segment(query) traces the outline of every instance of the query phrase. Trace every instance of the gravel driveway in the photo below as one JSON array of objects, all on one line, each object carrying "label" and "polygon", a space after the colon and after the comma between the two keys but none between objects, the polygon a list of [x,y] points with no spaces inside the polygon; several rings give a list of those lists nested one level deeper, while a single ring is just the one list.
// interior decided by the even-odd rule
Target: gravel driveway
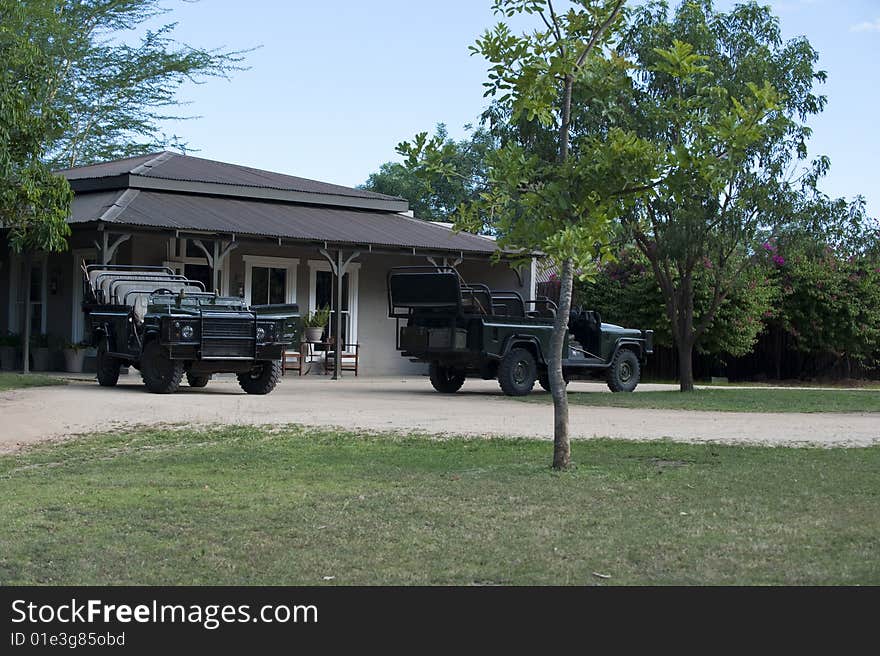
[{"label": "gravel driveway", "polygon": [[[244,424],[257,425],[294,423],[385,431],[417,431],[434,434],[476,435],[551,438],[552,434],[552,406],[518,401],[501,396],[496,382],[469,380],[458,394],[444,397],[434,392],[426,378],[349,378],[336,382],[324,378],[287,376],[271,396],[249,396],[241,392],[233,378],[219,379],[200,391],[183,387],[176,395],[162,396],[145,392],[138,375],[122,376],[116,389],[101,388],[93,381],[73,381],[68,386],[27,389],[0,393],[0,451],[11,451],[24,445],[71,435],[146,424]],[[689,442],[708,441],[773,445],[788,444],[818,444],[830,446],[860,446],[880,443],[880,418],[875,414],[755,414],[614,408],[571,407],[572,436],[578,439],[605,437],[639,440],[665,438]],[[600,392],[605,386],[587,383],[572,383],[571,390]],[[645,385],[639,389],[672,389],[667,386]]]}]

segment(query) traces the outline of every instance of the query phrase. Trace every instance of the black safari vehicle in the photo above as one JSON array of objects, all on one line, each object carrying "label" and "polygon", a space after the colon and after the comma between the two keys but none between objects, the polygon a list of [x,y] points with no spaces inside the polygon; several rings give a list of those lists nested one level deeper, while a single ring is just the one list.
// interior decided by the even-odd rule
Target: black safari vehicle
[{"label": "black safari vehicle", "polygon": [[236,373],[242,390],[250,394],[267,394],[274,389],[281,373],[282,350],[297,339],[299,327],[298,306],[292,305],[245,306],[243,299],[223,297],[205,290],[202,282],[190,280],[166,267],[107,265],[84,266],[84,307],[91,344],[97,348],[97,378],[102,387],[117,384],[121,365],[130,365],[140,370],[145,386],[154,393],[176,392],[185,374],[190,387],[205,387],[215,373]]},{"label": "black safari vehicle", "polygon": [[[414,361],[429,363],[430,379],[436,391],[447,393],[457,392],[467,376],[498,380],[505,394],[515,396],[529,394],[536,380],[549,391],[548,364],[551,338],[557,305],[548,299],[526,300],[516,291],[494,291],[481,284],[466,284],[453,268],[406,267],[393,269],[387,274],[389,316],[397,320],[397,349]],[[564,351],[569,355],[562,361],[565,380],[604,377],[613,392],[631,392],[636,388],[646,356],[653,352],[653,332],[625,328],[602,322],[597,312],[576,310],[571,313]]]}]

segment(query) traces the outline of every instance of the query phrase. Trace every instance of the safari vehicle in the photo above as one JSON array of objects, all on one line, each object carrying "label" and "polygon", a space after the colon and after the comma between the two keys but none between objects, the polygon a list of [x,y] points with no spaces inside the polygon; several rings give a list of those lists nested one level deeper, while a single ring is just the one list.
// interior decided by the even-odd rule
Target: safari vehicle
[{"label": "safari vehicle", "polygon": [[[513,396],[527,395],[533,389],[536,379],[545,390],[550,390],[548,371],[551,338],[557,305],[546,298],[526,301],[517,291],[494,291],[482,284],[466,284],[453,268],[404,267],[392,269],[387,276],[389,316],[397,321],[397,349],[412,361],[429,363],[430,380],[436,391],[451,394],[459,390],[467,377],[498,380],[504,393]],[[576,310],[571,313],[564,348],[563,373],[566,380],[604,377],[612,392],[632,392],[639,383],[642,365],[653,350],[653,331],[634,330],[602,322],[597,312]]]},{"label": "safari vehicle", "polygon": [[84,266],[84,308],[91,344],[97,348],[97,376],[100,386],[115,386],[122,366],[130,365],[140,370],[145,386],[153,393],[172,393],[177,391],[185,374],[189,387],[205,387],[215,373],[236,373],[242,390],[250,394],[267,394],[274,389],[281,374],[282,350],[297,339],[299,314],[297,305],[263,305],[248,307],[241,298],[223,297],[205,290],[203,283],[188,279],[165,267],[108,265]]}]

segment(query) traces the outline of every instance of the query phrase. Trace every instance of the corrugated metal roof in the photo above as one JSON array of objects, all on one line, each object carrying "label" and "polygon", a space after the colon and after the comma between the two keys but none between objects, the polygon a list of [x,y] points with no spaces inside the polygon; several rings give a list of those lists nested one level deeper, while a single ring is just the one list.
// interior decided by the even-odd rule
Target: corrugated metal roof
[{"label": "corrugated metal roof", "polygon": [[70,180],[84,180],[125,175],[136,175],[148,178],[260,188],[358,198],[382,200],[402,200],[395,197],[363,190],[227,163],[165,151],[138,157],[64,170],[57,172]]},{"label": "corrugated metal roof", "polygon": [[431,250],[490,254],[498,250],[494,240],[467,233],[457,233],[447,228],[392,212],[294,204],[150,191],[129,191],[124,196],[119,192],[78,194],[73,201],[70,223],[83,223],[103,220],[108,223],[176,230],[194,230],[268,237],[277,237],[301,241],[342,243],[382,247],[427,249]]},{"label": "corrugated metal roof", "polygon": [[160,153],[149,154],[91,165],[78,167],[56,171],[56,173],[63,176],[69,180],[75,180],[95,178],[112,177],[129,173],[134,169],[156,158]]}]

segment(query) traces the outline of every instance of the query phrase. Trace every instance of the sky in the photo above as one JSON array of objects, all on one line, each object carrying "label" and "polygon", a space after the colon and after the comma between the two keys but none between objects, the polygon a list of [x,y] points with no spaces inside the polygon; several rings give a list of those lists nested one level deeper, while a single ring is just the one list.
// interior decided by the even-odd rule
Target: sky
[{"label": "sky", "polygon": [[[166,1],[171,11],[163,20],[177,22],[176,39],[199,47],[258,48],[246,56],[248,70],[236,72],[231,79],[184,86],[179,96],[190,103],[183,111],[199,119],[164,125],[166,134],[175,134],[199,156],[350,186],[364,182],[384,161],[396,160],[395,145],[443,121],[454,138],[465,136],[464,125],[474,122],[487,103],[482,95],[486,64],[467,50],[481,31],[497,22],[489,0],[344,0],[317,2],[310,0],[202,0],[198,2]],[[806,35],[820,54],[820,67],[830,75],[820,91],[830,98],[825,112],[809,121],[814,130],[809,156],[829,155],[833,167],[821,186],[831,197],[867,197],[869,215],[880,217],[880,168],[875,164],[880,147],[877,117],[880,101],[880,0],[768,0],[780,18],[784,38]],[[734,5],[733,0],[718,0],[715,5],[722,10]]]}]

